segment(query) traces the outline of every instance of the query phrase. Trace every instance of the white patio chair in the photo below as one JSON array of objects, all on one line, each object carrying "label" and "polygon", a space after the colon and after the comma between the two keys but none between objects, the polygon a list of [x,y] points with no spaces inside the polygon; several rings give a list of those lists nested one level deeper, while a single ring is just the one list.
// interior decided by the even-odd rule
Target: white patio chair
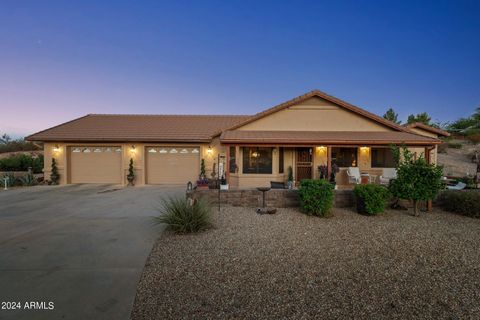
[{"label": "white patio chair", "polygon": [[379,178],[379,180],[380,184],[385,185],[389,185],[390,181],[390,180],[398,178],[397,177],[397,172],[396,168],[384,168],[383,171],[382,175]]},{"label": "white patio chair", "polygon": [[448,186],[446,187],[450,190],[463,190],[467,185],[463,182],[458,182],[456,185],[452,186]]},{"label": "white patio chair", "polygon": [[349,167],[347,170],[348,182],[354,184],[360,184],[361,180],[360,172],[358,167]]}]

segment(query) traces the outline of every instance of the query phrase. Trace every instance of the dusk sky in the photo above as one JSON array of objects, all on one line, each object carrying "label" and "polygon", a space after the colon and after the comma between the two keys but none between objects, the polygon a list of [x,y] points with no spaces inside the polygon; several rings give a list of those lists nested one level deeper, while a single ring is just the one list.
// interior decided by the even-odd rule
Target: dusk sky
[{"label": "dusk sky", "polygon": [[388,107],[393,107],[404,121],[409,113],[428,112],[434,120],[447,121],[471,114],[480,104],[480,1],[288,1],[128,1],[14,1],[0,2],[0,133],[23,136],[89,113],[208,114],[252,114],[314,89],[319,89],[382,116]]}]

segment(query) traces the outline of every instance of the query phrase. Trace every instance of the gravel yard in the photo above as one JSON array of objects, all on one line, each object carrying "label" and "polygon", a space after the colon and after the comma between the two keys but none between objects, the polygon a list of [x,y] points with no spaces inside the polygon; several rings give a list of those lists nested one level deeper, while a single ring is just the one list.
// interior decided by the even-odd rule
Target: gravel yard
[{"label": "gravel yard", "polygon": [[199,318],[362,318],[404,319],[415,318],[440,319],[480,319],[480,220],[438,211],[428,214],[424,213],[418,218],[410,216],[404,211],[390,211],[378,217],[361,216],[350,210],[334,209],[334,217],[327,219],[306,216],[293,209],[280,209],[276,215],[255,215],[253,208],[222,208],[221,214],[215,213],[215,228],[196,235],[177,235],[166,232],[158,240],[147,262],[139,284],[132,319]]}]

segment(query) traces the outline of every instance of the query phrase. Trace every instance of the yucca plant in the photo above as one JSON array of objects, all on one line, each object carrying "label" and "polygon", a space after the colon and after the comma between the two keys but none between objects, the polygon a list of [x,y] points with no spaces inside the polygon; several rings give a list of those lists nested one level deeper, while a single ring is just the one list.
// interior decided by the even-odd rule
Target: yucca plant
[{"label": "yucca plant", "polygon": [[26,175],[20,178],[21,184],[24,186],[33,186],[37,184],[37,183],[36,179],[35,179],[33,174],[29,173],[26,174]]},{"label": "yucca plant", "polygon": [[192,204],[190,204],[185,198],[167,198],[162,200],[161,205],[159,209],[160,215],[154,218],[154,222],[157,224],[167,224],[169,228],[178,233],[190,233],[197,232],[210,228],[212,219],[211,214],[212,210],[210,205],[202,199]]}]

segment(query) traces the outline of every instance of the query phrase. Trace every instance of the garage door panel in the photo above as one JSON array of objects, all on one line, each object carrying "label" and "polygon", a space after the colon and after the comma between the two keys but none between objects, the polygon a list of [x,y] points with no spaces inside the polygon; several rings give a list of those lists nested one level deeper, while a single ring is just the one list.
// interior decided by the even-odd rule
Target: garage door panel
[{"label": "garage door panel", "polygon": [[70,149],[70,183],[101,183],[122,184],[122,153],[120,147],[75,147]]},{"label": "garage door panel", "polygon": [[185,184],[190,181],[193,182],[198,179],[199,169],[199,148],[197,147],[192,148],[178,147],[147,147],[146,153],[147,155],[146,163],[147,167],[147,184]]}]

